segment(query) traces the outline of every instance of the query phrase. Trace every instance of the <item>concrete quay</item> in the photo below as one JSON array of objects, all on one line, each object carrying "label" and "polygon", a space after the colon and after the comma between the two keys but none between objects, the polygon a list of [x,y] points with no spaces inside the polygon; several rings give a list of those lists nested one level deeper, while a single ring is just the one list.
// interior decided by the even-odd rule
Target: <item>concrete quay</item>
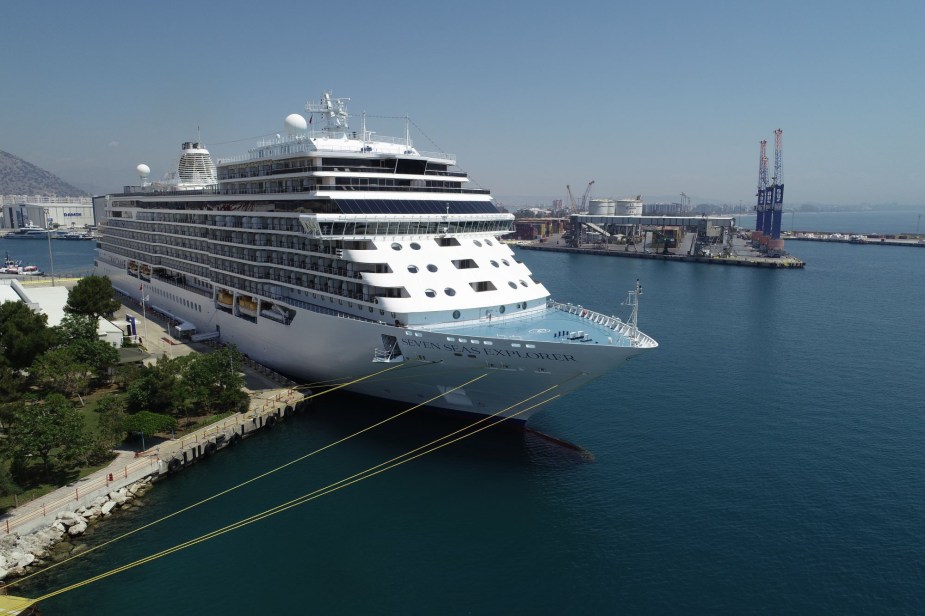
[{"label": "concrete quay", "polygon": [[674,262],[705,263],[703,264],[753,267],[778,269],[801,268],[805,267],[805,263],[795,257],[788,255],[773,258],[756,255],[745,255],[735,254],[728,256],[700,256],[670,253],[666,254],[651,252],[640,252],[602,248],[575,248],[558,245],[528,243],[518,245],[520,249],[571,253],[578,254],[588,254],[602,256],[658,260]]}]

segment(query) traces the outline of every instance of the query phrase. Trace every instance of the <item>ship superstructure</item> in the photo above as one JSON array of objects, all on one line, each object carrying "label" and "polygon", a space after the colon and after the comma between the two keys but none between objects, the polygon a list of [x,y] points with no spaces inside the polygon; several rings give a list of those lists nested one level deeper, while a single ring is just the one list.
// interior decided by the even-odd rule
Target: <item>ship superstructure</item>
[{"label": "ship superstructure", "polygon": [[[365,130],[351,131],[345,100],[326,95],[305,107],[309,119],[294,113],[285,119],[286,133],[266,140],[243,156],[220,160],[210,181],[211,157],[201,143],[184,143],[176,182],[135,186],[107,198],[107,218],[100,228],[98,272],[109,276],[118,290],[139,300],[145,295],[153,307],[195,328],[198,336],[218,336],[259,361],[303,381],[351,380],[383,370],[383,364],[404,363],[400,370],[362,380],[349,389],[366,394],[414,403],[445,393],[431,405],[485,415],[555,384],[562,394],[616,366],[629,357],[658,345],[633,325],[577,306],[552,303],[547,290],[499,239],[512,230],[513,217],[496,209],[487,190],[473,187],[451,154],[417,151],[406,128],[404,138],[384,138]],[[488,375],[462,389],[454,389],[470,375]]]}]

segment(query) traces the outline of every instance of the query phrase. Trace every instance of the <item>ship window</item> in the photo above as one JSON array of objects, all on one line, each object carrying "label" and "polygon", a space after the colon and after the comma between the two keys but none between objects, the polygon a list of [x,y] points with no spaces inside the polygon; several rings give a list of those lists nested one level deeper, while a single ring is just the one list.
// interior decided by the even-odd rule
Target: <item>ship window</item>
[{"label": "ship window", "polygon": [[498,262],[494,260],[491,260],[490,262],[492,266],[498,268],[499,266]]},{"label": "ship window", "polygon": [[438,271],[438,267],[437,266],[432,264],[428,264],[427,267],[428,271],[432,272],[436,272]]},{"label": "ship window", "polygon": [[456,292],[453,288],[448,287],[444,289],[445,294],[449,296],[454,296]]},{"label": "ship window", "polygon": [[504,313],[506,308],[503,305],[499,307],[499,311],[500,313]]},{"label": "ship window", "polygon": [[502,259],[502,263],[506,266],[510,266],[510,264],[506,259]]},{"label": "ship window", "polygon": [[428,297],[432,298],[436,296],[436,292],[432,289],[426,289],[424,294]]},{"label": "ship window", "polygon": [[479,240],[475,239],[477,240],[473,240],[473,242],[477,247],[481,247],[482,245],[482,244]]},{"label": "ship window", "polygon": [[517,284],[512,281],[507,282],[512,289],[516,289],[517,288]]},{"label": "ship window", "polygon": [[493,244],[491,240],[486,239],[485,242],[488,246],[492,246]]},{"label": "ship window", "polygon": [[391,244],[391,248],[394,250],[399,251],[402,249],[402,245],[400,243],[396,242],[395,242]]},{"label": "ship window", "polygon": [[409,265],[408,268],[407,268],[410,273],[416,273],[419,271],[417,266],[412,264],[413,265]]},{"label": "ship window", "polygon": [[452,314],[453,318],[455,319],[459,319],[461,315],[459,310],[455,310]]},{"label": "ship window", "polygon": [[523,280],[521,280],[519,281],[521,286],[526,287],[528,286],[526,282]]},{"label": "ship window", "polygon": [[411,249],[416,250],[418,250],[422,247],[416,242],[412,242],[410,245]]}]

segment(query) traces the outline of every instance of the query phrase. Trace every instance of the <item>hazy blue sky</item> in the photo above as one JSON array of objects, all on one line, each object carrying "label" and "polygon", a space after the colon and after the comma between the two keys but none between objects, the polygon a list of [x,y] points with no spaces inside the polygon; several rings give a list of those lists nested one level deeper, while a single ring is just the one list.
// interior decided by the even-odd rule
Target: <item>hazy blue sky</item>
[{"label": "hazy blue sky", "polygon": [[[767,138],[773,168],[773,130],[783,128],[786,202],[922,204],[925,200],[925,46],[923,2],[793,1],[742,2],[641,1],[573,2],[363,2],[122,2],[5,2],[0,16],[0,148],[75,182],[109,192],[136,181],[134,165],[145,161],[156,179],[174,165],[181,142],[200,135],[215,157],[242,153],[260,136],[282,132],[282,119],[327,89],[350,100],[355,127],[361,114],[410,117],[436,144],[415,133],[415,146],[452,152],[477,183],[499,195],[565,196],[566,183],[579,195],[589,180],[596,180],[593,196],[676,195],[729,203],[752,202],[757,180],[758,142]],[[399,136],[400,123],[369,118],[368,129]]]}]

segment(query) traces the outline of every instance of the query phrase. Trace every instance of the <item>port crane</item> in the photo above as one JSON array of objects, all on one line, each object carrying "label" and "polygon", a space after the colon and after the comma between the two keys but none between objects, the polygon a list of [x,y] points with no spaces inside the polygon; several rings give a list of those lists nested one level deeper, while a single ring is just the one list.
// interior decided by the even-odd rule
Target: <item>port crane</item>
[{"label": "port crane", "polygon": [[595,181],[591,180],[588,184],[582,197],[580,204],[576,204],[574,197],[569,185],[567,185],[567,193],[569,198],[570,210],[572,213],[576,213],[580,211],[586,211],[591,189]]}]

